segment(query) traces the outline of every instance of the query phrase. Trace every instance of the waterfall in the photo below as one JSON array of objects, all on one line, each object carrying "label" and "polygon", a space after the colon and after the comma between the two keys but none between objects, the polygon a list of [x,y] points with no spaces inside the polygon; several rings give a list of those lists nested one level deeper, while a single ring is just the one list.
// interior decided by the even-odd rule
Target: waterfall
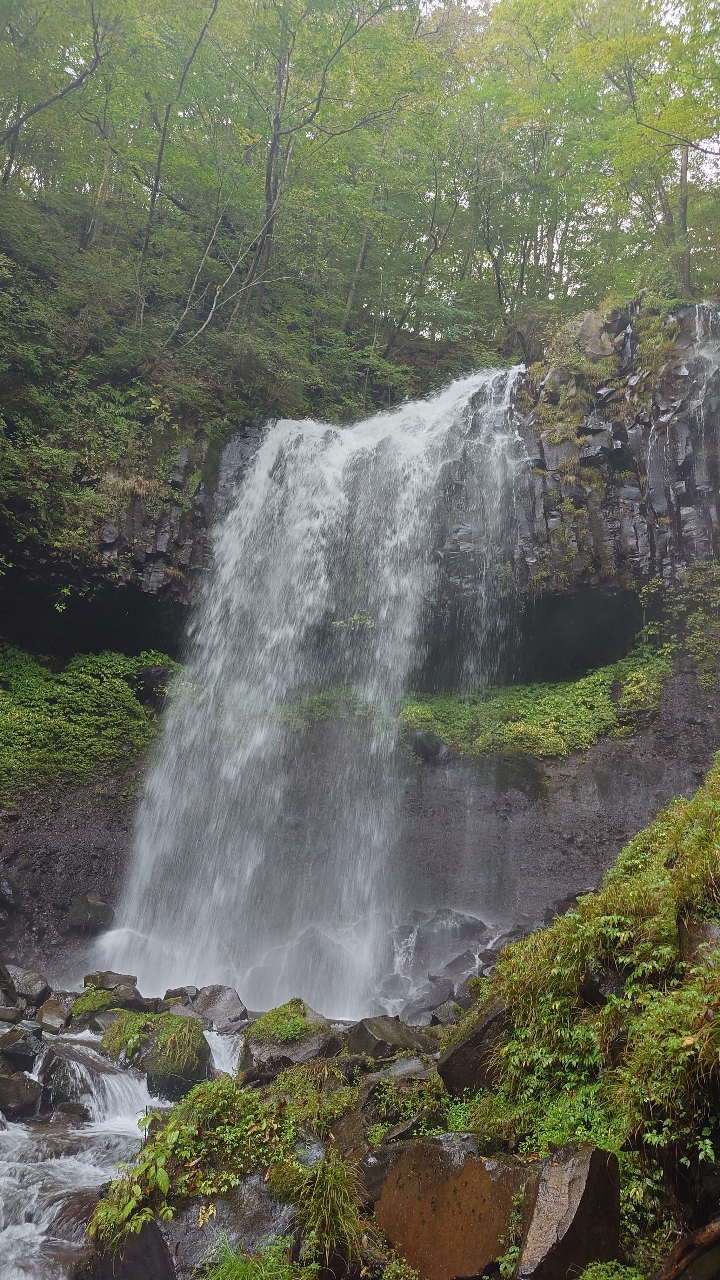
[{"label": "waterfall", "polygon": [[213,568],[190,630],[188,662],[174,683],[167,720],[138,815],[132,861],[117,928],[100,942],[100,962],[136,973],[144,991],[182,983],[230,982],[251,1007],[262,1010],[298,994],[328,1015],[358,1016],[367,1010],[389,949],[388,922],[412,897],[412,869],[398,866],[394,854],[402,783],[397,768],[396,719],[404,692],[426,658],[433,627],[442,626],[441,577],[452,601],[453,565],[462,562],[474,585],[460,607],[466,679],[491,675],[500,642],[498,607],[516,539],[514,484],[523,456],[511,405],[518,370],[482,372],[457,381],[435,397],[342,428],[315,421],[279,421],[270,426],[215,535]]}]

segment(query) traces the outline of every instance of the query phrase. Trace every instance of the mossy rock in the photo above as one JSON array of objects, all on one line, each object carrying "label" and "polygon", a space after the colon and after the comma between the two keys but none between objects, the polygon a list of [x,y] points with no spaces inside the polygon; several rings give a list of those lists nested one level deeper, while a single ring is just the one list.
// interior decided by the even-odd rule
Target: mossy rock
[{"label": "mossy rock", "polygon": [[340,1040],[324,1017],[311,1009],[300,998],[294,998],[285,1004],[269,1011],[254,1023],[246,1035],[242,1065],[243,1070],[256,1072],[260,1079],[271,1080],[282,1070],[297,1064],[307,1062],[314,1058],[331,1056],[340,1051]]},{"label": "mossy rock", "polygon": [[101,1046],[115,1061],[123,1057],[126,1062],[147,1073],[148,1087],[151,1093],[172,1100],[179,1098],[195,1084],[208,1078],[211,1058],[210,1048],[204,1036],[202,1024],[197,1018],[170,1013],[152,1014],[139,1014],[123,1011],[103,1036]]}]

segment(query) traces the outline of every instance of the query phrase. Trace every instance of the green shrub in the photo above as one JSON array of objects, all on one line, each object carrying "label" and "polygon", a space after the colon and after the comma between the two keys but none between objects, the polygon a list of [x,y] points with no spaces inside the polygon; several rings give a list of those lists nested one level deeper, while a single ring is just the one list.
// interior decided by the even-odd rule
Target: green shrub
[{"label": "green shrub", "polygon": [[58,674],[21,650],[0,643],[0,802],[8,802],[21,787],[58,779],[75,783],[86,782],[115,762],[131,758],[149,742],[156,728],[152,717],[136,698],[135,687],[144,667],[160,665],[175,666],[163,655],[152,651],[133,658],[114,653],[76,657]]},{"label": "green shrub", "polygon": [[321,1139],[327,1136],[334,1121],[357,1104],[359,1086],[347,1084],[340,1069],[329,1060],[316,1059],[309,1062],[288,1068],[279,1075],[270,1087],[266,1096],[283,1101],[296,1119],[299,1126],[307,1129]]},{"label": "green shrub", "polygon": [[240,1251],[234,1251],[226,1240],[219,1242],[205,1266],[203,1273],[205,1280],[315,1280],[319,1269],[316,1264],[302,1264],[291,1262],[292,1240],[288,1238],[279,1238],[254,1258]]},{"label": "green shrub", "polygon": [[266,1013],[252,1025],[250,1036],[264,1044],[277,1043],[281,1044],[298,1042],[312,1035],[316,1028],[306,1022],[306,1006],[300,998],[293,998],[288,1002]]},{"label": "green shrub", "polygon": [[295,1204],[303,1235],[302,1256],[327,1265],[334,1254],[341,1254],[349,1266],[360,1261],[367,1246],[371,1230],[370,1224],[363,1220],[361,1211],[365,1193],[355,1165],[340,1158],[335,1149],[329,1146],[323,1159],[309,1168],[291,1160],[277,1164],[270,1170],[269,1187],[277,1198]]},{"label": "green shrub", "polygon": [[104,1198],[99,1201],[87,1229],[109,1252],[118,1250],[129,1233],[137,1233],[155,1214],[171,1220],[178,1204],[190,1197],[212,1198],[226,1193],[240,1182],[243,1176],[276,1161],[289,1159],[298,1133],[297,1123],[282,1105],[264,1101],[256,1091],[241,1087],[235,1080],[225,1077],[197,1085],[167,1115],[150,1117],[151,1135],[145,1143],[136,1163],[121,1170]]}]

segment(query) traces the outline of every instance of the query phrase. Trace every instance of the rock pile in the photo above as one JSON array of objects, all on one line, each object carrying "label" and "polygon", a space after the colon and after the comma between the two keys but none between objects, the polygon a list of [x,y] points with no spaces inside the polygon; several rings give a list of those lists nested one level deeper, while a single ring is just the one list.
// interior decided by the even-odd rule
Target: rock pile
[{"label": "rock pile", "polygon": [[[418,1010],[419,1024],[397,1015],[381,1014],[352,1023],[333,1022],[295,999],[267,1014],[250,1013],[235,989],[220,985],[172,988],[161,997],[143,997],[133,975],[99,971],[87,975],[82,993],[53,992],[42,974],[0,964],[2,1010],[0,1106],[12,1118],[80,1126],[89,1118],[89,1094],[114,1075],[146,1073],[151,1089],[171,1102],[214,1073],[208,1037],[224,1036],[238,1044],[238,1080],[249,1088],[266,1088],[288,1067],[317,1062],[357,1088],[346,1110],[333,1122],[327,1141],[342,1158],[355,1162],[379,1227],[392,1246],[426,1280],[490,1274],[513,1241],[517,1257],[516,1275],[524,1280],[565,1280],[593,1262],[616,1258],[619,1238],[619,1184],[616,1158],[584,1144],[571,1144],[544,1160],[484,1154],[480,1134],[430,1132],[443,1122],[444,1112],[432,1109],[432,1097],[492,1086],[492,1048],[507,1019],[503,1005],[492,1006],[441,1053],[439,1009],[453,1002],[471,967],[476,974],[487,957],[469,947],[427,980],[436,1006]],[[76,1270],[77,1280],[129,1279],[181,1280],[194,1274],[221,1229],[231,1244],[252,1252],[294,1232],[295,1208],[275,1199],[261,1171],[244,1177],[238,1187],[213,1201],[213,1211],[199,1221],[196,1201],[181,1206],[172,1222],[150,1222],[131,1240],[121,1261],[89,1250]],[[424,1090],[417,1112],[383,1128],[380,1142],[373,1134],[388,1090]],[[311,1166],[323,1157],[326,1144],[306,1132],[295,1147],[299,1163]],[[462,922],[444,921],[453,937]],[[427,942],[421,938],[421,955],[427,959]]]}]

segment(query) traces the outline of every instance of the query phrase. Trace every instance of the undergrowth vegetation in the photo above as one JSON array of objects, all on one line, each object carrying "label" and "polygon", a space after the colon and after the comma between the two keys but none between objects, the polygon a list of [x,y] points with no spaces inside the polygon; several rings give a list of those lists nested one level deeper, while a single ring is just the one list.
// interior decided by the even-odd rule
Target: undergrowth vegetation
[{"label": "undergrowth vegetation", "polygon": [[61,672],[54,671],[50,665],[8,645],[0,644],[0,802],[9,802],[20,788],[49,781],[86,782],[104,768],[132,757],[150,741],[155,730],[155,715],[139,701],[137,693],[143,671],[152,666],[173,667],[169,659],[153,651],[131,658],[115,652],[74,657]]},{"label": "undergrowth vegetation", "polygon": [[416,694],[408,696],[400,716],[401,727],[409,731],[432,732],[455,751],[475,756],[485,752],[526,753],[538,756],[565,756],[572,751],[587,749],[603,735],[626,736],[637,726],[638,721],[657,710],[664,682],[672,671],[671,646],[654,647],[643,643],[630,656],[580,679],[562,683],[482,689],[472,693]]}]

